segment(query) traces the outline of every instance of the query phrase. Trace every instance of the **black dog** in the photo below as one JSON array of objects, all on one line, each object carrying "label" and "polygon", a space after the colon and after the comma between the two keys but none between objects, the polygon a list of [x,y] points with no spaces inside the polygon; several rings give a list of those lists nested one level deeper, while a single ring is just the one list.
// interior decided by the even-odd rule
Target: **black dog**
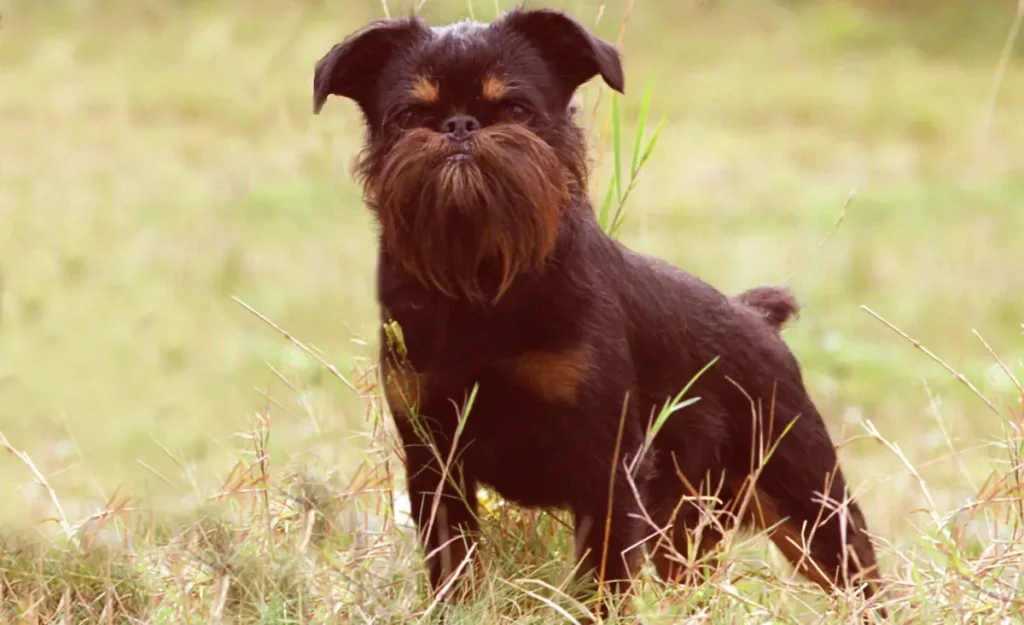
[{"label": "black dog", "polygon": [[[612,89],[623,92],[624,78],[617,50],[559,11],[515,9],[489,24],[467,22],[431,29],[415,18],[376,20],[331,49],[314,69],[314,111],[333,93],[358,103],[367,125],[367,143],[356,165],[368,203],[379,220],[378,298],[382,309],[381,361],[386,396],[404,447],[409,493],[435,590],[462,564],[476,526],[476,485],[487,484],[507,499],[531,507],[567,507],[574,513],[581,569],[624,591],[635,572],[645,540],[662,578],[687,579],[688,562],[714,548],[723,531],[740,524],[767,530],[780,549],[805,575],[827,589],[861,583],[866,596],[874,594],[876,559],[859,506],[850,501],[833,444],[803,384],[800,366],[776,330],[797,310],[786,291],[764,286],[734,298],[666,263],[630,251],[601,231],[586,192],[588,171],[584,136],[572,118],[570,101],[578,86],[599,74]],[[690,391],[701,400],[671,417],[644,454],[644,440],[653,415],[717,357]],[[707,510],[696,496],[716,494],[723,521],[706,528],[695,548],[687,539]],[[468,418],[460,411],[475,384],[479,390]]]}]

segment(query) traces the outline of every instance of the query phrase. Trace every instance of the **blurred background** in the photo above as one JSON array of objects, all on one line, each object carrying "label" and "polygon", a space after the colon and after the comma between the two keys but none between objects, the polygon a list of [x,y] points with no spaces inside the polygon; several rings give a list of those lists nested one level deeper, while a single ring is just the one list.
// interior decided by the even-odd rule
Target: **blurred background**
[{"label": "blurred background", "polygon": [[[237,436],[269,417],[274,462],[348,472],[364,458],[373,405],[359,381],[375,366],[374,226],[349,173],[363,130],[354,104],[332,98],[320,116],[311,115],[312,66],[332,45],[371,18],[408,13],[416,3],[432,25],[467,16],[490,20],[507,0],[315,1],[3,0],[0,36],[0,431],[47,476],[72,518],[87,514],[120,490],[161,510],[184,510],[216,488],[248,444]],[[882,444],[861,438],[868,419],[916,465],[943,512],[970,496],[1005,453],[985,444],[1000,437],[1006,423],[950,374],[859,307],[873,308],[962,372],[995,404],[1021,407],[1011,380],[971,332],[976,328],[1019,378],[1024,377],[1024,44],[1003,50],[1017,10],[1014,0],[710,0],[552,1],[624,48],[626,75],[624,143],[630,146],[646,83],[652,80],[649,126],[664,116],[666,125],[629,201],[621,240],[684,267],[731,293],[766,282],[791,285],[806,308],[785,336],[803,362],[808,384],[838,440],[854,439],[841,450],[874,531],[895,539],[913,525],[923,495],[901,460]],[[23,525],[52,515],[47,496],[23,461],[6,453],[0,456],[0,522]],[[595,198],[601,198],[608,183],[607,134],[608,96],[595,81],[580,93],[596,152]],[[234,295],[321,353],[361,391],[352,390],[235,301]]]}]

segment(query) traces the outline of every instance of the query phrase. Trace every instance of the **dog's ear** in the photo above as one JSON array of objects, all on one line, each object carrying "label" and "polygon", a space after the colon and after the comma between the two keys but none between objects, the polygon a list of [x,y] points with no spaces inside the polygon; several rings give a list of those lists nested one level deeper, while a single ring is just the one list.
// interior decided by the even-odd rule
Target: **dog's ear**
[{"label": "dog's ear", "polygon": [[394,52],[411,43],[427,30],[417,18],[389,18],[374,20],[336,45],[316,63],[313,82],[313,112],[318,115],[329,95],[338,95],[356,101],[365,112],[370,105],[380,72]]},{"label": "dog's ear", "polygon": [[550,9],[523,10],[517,9],[508,13],[505,18],[505,26],[522,35],[538,48],[545,59],[555,71],[570,93],[599,73],[607,85],[620,93],[624,93],[624,77],[619,52],[614,46],[595,36],[582,24],[558,10]]}]

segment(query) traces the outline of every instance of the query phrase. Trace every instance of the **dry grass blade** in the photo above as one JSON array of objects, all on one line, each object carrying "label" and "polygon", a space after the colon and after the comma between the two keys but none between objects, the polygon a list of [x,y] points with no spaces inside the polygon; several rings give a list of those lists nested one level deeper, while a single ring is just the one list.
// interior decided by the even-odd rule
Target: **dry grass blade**
[{"label": "dry grass blade", "polygon": [[357,392],[356,388],[334,365],[329,363],[321,356],[287,331],[279,326],[271,320],[237,297],[232,296],[232,299],[262,321],[281,334],[290,342],[297,346],[305,353],[313,358],[323,366],[333,375],[347,386],[352,392]]},{"label": "dry grass blade", "polygon": [[38,468],[27,453],[17,449],[12,446],[4,434],[0,431],[0,446],[16,457],[24,464],[28,467],[35,477],[39,484],[45,488],[55,508],[58,515],[57,519],[66,537],[70,539],[73,535],[73,529],[68,521],[61,503],[55,491],[46,478]]},{"label": "dry grass blade", "polygon": [[169,479],[154,468],[140,459],[136,459],[136,463],[140,465],[173,489],[180,493],[184,492]]},{"label": "dry grass blade", "polygon": [[215,623],[221,622],[224,609],[227,603],[228,595],[230,588],[231,580],[229,575],[223,575],[220,586],[219,599],[213,612],[213,619]]},{"label": "dry grass blade", "polygon": [[563,599],[572,604],[583,612],[586,618],[595,619],[596,615],[584,604],[576,598],[557,587],[543,580],[530,578],[522,578],[514,581],[521,584],[535,584],[544,588],[558,595]]},{"label": "dry grass blade", "polygon": [[[575,625],[581,625],[581,622],[571,615],[567,610],[550,599],[540,594],[517,585],[507,580],[499,578],[499,581],[520,592],[546,605],[568,621]],[[551,586],[538,580],[522,579],[516,581],[521,583],[528,582],[532,582],[537,583],[549,589],[558,591]],[[585,609],[588,620],[597,618],[588,610],[584,606],[580,605],[581,609]]]},{"label": "dry grass blade", "polygon": [[1019,0],[1015,16],[1003,45],[993,78],[993,84],[985,105],[978,131],[978,140],[979,150],[983,149],[990,133],[995,114],[995,109],[1005,76],[1013,55],[1013,50],[1024,22],[1024,0]]},{"label": "dry grass blade", "polygon": [[919,341],[911,337],[896,326],[868,307],[862,304],[861,308],[908,341],[915,347],[944,368],[963,384],[985,403],[998,416],[1000,412],[996,405],[983,394],[961,373],[956,370],[932,352]]},{"label": "dry grass blade", "polygon": [[459,582],[462,572],[472,560],[477,547],[476,543],[472,543],[468,549],[465,555],[447,581],[438,591],[427,609],[423,614],[420,620],[421,622],[426,621],[455,584]]},{"label": "dry grass blade", "polygon": [[823,247],[839,228],[847,216],[847,212],[856,196],[856,190],[851,190],[840,211],[831,229],[824,234],[801,265],[791,273],[789,277],[786,279],[786,283],[791,284],[800,271],[812,264],[811,262],[820,252]]},{"label": "dry grass blade", "polygon": [[[598,575],[598,601],[601,601],[604,587],[609,545],[611,536],[611,524],[614,507],[614,496],[618,465],[621,453],[622,440],[629,408],[629,395],[627,391],[623,404],[620,417],[620,422],[616,440],[609,480],[608,499],[608,504],[605,521],[602,551]],[[620,558],[623,554],[618,554]]]},{"label": "dry grass blade", "polygon": [[[863,425],[870,436],[887,447],[901,462],[918,485],[927,502],[928,507],[927,512],[936,528],[942,528],[943,524],[937,512],[938,508],[924,479],[900,447],[895,443],[882,436],[876,426],[869,420]],[[948,538],[948,531],[943,532]]]},{"label": "dry grass blade", "polygon": [[1020,393],[1024,394],[1024,386],[1015,376],[1009,368],[989,344],[976,329],[972,329],[972,333],[978,338],[990,355],[1014,384]]}]

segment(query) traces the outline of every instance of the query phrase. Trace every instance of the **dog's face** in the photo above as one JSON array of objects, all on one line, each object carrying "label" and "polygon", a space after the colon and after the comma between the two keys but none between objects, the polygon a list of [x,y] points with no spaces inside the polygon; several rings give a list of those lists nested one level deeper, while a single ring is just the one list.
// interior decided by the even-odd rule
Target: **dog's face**
[{"label": "dog's face", "polygon": [[416,18],[376,20],[336,46],[317,63],[314,79],[314,111],[319,112],[329,94],[353,99],[359,106],[367,125],[367,143],[357,166],[369,203],[380,219],[383,248],[416,278],[450,296],[485,302],[500,297],[518,274],[540,267],[552,250],[562,218],[574,195],[586,192],[586,151],[582,134],[571,118],[570,100],[578,87],[599,73],[614,90],[623,91],[622,67],[615,49],[560,12],[548,10],[516,10],[489,24],[466,22],[430,29]]}]

